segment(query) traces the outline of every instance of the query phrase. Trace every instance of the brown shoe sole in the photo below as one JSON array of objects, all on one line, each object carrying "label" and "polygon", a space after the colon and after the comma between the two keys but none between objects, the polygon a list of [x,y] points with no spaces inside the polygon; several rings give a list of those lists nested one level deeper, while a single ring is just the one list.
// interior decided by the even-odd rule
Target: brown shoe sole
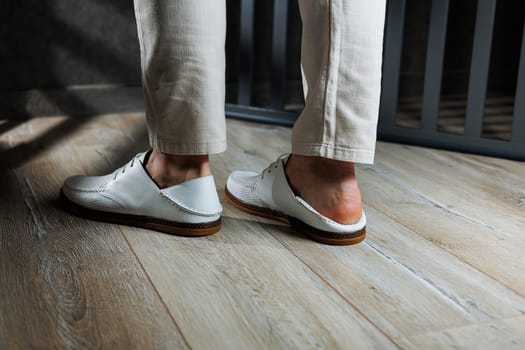
[{"label": "brown shoe sole", "polygon": [[139,227],[180,236],[190,236],[194,237],[203,236],[207,236],[218,232],[221,228],[221,218],[212,222],[195,224],[189,223],[183,223],[161,219],[145,216],[131,215],[133,214],[112,213],[86,208],[73,202],[66,197],[62,189],[60,193],[60,198],[64,208],[69,212],[77,216],[91,220],[129,226]]},{"label": "brown shoe sole", "polygon": [[331,245],[351,245],[359,243],[365,239],[366,235],[366,227],[358,231],[349,233],[336,233],[317,229],[295,218],[271,209],[248,204],[241,201],[235,197],[228,191],[227,187],[225,187],[225,195],[236,207],[248,213],[262,217],[286,223],[294,230],[318,242]]}]

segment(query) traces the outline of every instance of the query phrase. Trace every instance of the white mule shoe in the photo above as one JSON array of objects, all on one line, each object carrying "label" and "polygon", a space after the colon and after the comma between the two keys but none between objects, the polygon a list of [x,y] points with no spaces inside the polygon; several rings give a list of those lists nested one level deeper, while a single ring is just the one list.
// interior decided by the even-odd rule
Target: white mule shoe
[{"label": "white mule shoe", "polygon": [[353,224],[340,224],[322,215],[301,198],[295,195],[289,185],[285,173],[285,168],[289,155],[280,157],[260,174],[252,172],[236,171],[230,174],[225,189],[226,196],[240,209],[252,214],[288,223],[295,230],[308,236],[317,241],[328,244],[342,245],[357,244],[366,238],[366,218],[364,211],[359,221]]},{"label": "white mule shoe", "polygon": [[65,182],[61,191],[61,197],[68,210],[79,216],[94,220],[140,227],[178,235],[193,236],[204,236],[218,232],[221,227],[221,217],[222,207],[219,201],[214,181],[213,176],[207,176],[188,181],[168,188],[160,189],[154,182],[146,171],[143,164],[146,152],[139,154],[126,164],[109,175],[101,176],[76,176],[68,178]]}]

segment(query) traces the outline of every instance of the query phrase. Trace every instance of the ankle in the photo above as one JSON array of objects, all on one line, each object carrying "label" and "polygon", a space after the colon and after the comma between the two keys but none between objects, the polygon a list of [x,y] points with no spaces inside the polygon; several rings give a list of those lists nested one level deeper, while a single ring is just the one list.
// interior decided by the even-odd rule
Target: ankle
[{"label": "ankle", "polygon": [[344,188],[349,184],[356,184],[357,182],[354,163],[330,159],[317,156],[304,156],[292,154],[289,159],[286,165],[286,174],[292,176],[294,181],[299,184],[304,180],[308,179],[312,179],[334,185],[338,185]]},{"label": "ankle", "polygon": [[173,186],[180,183],[197,178],[211,175],[210,163],[208,155],[176,155],[163,153],[158,150],[154,149],[150,154],[145,167],[147,171],[159,187],[163,188]]},{"label": "ankle", "polygon": [[362,208],[361,197],[355,173],[355,167],[353,163],[340,161],[314,156],[306,156],[292,155],[289,159],[286,168],[286,174],[290,185],[295,194],[301,197],[315,209],[323,215],[337,222],[345,224],[355,222],[359,220],[362,214]]}]

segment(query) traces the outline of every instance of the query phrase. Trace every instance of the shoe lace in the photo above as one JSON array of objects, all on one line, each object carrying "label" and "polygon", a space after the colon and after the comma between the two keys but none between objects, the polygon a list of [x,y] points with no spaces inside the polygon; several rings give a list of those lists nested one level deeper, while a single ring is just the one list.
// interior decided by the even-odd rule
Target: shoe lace
[{"label": "shoe lace", "polygon": [[272,162],[267,168],[262,171],[261,176],[261,180],[263,180],[265,174],[271,174],[272,170],[273,169],[277,169],[278,167],[278,163],[283,159],[289,156],[289,153],[283,153],[278,157],[276,161]]},{"label": "shoe lace", "polygon": [[126,170],[126,169],[131,168],[134,166],[135,160],[137,160],[142,154],[140,153],[134,157],[127,163],[121,167],[115,170],[113,174],[113,180],[115,180],[119,175],[120,174],[124,174]]}]

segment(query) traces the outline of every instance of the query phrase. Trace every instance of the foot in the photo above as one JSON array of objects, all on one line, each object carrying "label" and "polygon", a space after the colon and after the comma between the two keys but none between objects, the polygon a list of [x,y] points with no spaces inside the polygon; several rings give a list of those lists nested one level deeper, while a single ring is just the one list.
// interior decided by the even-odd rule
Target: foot
[{"label": "foot", "polygon": [[[354,175],[353,180],[347,178],[349,171],[331,174],[335,177],[329,180],[310,168],[302,168],[308,160],[287,156],[283,156],[259,174],[251,172],[237,171],[229,175],[225,191],[226,195],[236,206],[245,211],[257,215],[286,222],[297,231],[323,243],[341,245],[354,244],[362,241],[365,237],[366,217],[361,208],[360,197]],[[344,180],[342,184],[335,185],[335,179]],[[292,185],[288,181],[286,172],[288,172]],[[313,202],[308,202],[303,196],[307,197]],[[285,170],[289,161],[291,166]],[[357,203],[349,203],[352,199]],[[312,175],[305,173],[313,171]]]},{"label": "foot", "polygon": [[287,163],[285,172],[289,183],[294,193],[303,199],[321,214],[339,223],[346,224],[358,222],[362,215],[362,206],[361,197],[355,173],[355,168],[353,163],[334,160],[320,157],[308,156],[291,155]]},{"label": "foot", "polygon": [[[220,214],[222,210],[212,175],[196,176],[201,174],[190,171],[185,173],[184,177],[162,177],[161,185],[169,185],[166,187],[160,186],[155,183],[147,172],[145,163],[146,153],[140,153],[125,165],[108,175],[102,176],[75,176],[67,179],[61,191],[61,197],[69,210],[75,214],[95,220],[142,227],[178,235],[197,236],[208,235],[219,231],[221,226],[221,218]],[[175,181],[176,185],[170,186],[170,181]],[[153,152],[148,156],[151,160]]]}]

